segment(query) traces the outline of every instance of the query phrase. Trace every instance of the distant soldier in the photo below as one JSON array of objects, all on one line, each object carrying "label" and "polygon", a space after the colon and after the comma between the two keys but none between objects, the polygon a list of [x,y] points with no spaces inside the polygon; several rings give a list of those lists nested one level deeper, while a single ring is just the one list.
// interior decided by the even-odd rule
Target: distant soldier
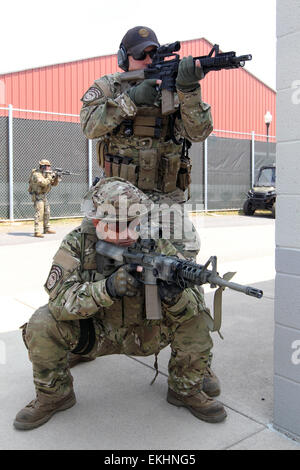
[{"label": "distant soldier", "polygon": [[50,207],[47,199],[47,195],[53,186],[57,186],[61,179],[58,174],[51,171],[51,164],[48,160],[44,159],[39,162],[39,169],[33,169],[29,181],[29,192],[32,196],[32,200],[34,203],[35,212],[34,221],[34,237],[44,238],[40,230],[40,223],[43,222],[43,230],[44,234],[52,234],[56,233],[55,231],[50,229]]}]

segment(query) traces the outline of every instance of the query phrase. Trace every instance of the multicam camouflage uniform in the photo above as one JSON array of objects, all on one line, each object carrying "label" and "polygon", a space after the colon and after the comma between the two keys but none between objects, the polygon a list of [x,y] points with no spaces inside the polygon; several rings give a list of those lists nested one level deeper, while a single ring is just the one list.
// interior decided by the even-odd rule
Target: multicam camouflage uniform
[{"label": "multicam camouflage uniform", "polygon": [[[120,300],[112,300],[106,289],[104,275],[97,272],[95,245],[97,238],[95,228],[90,220],[84,218],[82,225],[66,236],[55,256],[45,287],[49,295],[49,304],[38,309],[31,318],[26,328],[25,339],[33,366],[34,383],[38,394],[55,400],[68,395],[72,389],[72,378],[68,365],[68,352],[75,349],[91,358],[111,354],[122,354],[138,356],[147,356],[158,352],[170,343],[172,352],[169,364],[169,388],[182,395],[191,395],[201,388],[205,370],[208,362],[212,341],[209,333],[210,315],[197,289],[185,289],[179,301],[172,307],[162,304],[163,316],[162,320],[146,320],[144,301],[144,287],[140,288],[137,297],[124,297]],[[156,250],[167,255],[173,255],[178,252],[168,240],[158,240]],[[82,334],[85,330],[85,342]]]},{"label": "multicam camouflage uniform", "polygon": [[120,72],[97,79],[82,98],[83,104],[80,115],[82,129],[86,137],[90,139],[99,139],[98,146],[98,153],[99,163],[105,170],[107,176],[120,176],[136,185],[157,204],[165,203],[171,205],[175,203],[181,205],[186,231],[185,235],[179,241],[172,238],[175,227],[171,225],[171,239],[175,246],[183,255],[195,257],[199,251],[200,245],[197,233],[190,221],[183,214],[183,204],[186,200],[184,191],[189,185],[189,175],[186,171],[185,162],[181,158],[182,145],[175,144],[171,137],[172,132],[177,142],[182,137],[194,142],[205,140],[213,129],[210,106],[202,101],[200,87],[193,91],[185,93],[179,90],[175,93],[176,113],[170,116],[162,116],[159,101],[153,106],[136,106],[126,92],[132,85],[120,79]]},{"label": "multicam camouflage uniform", "polygon": [[38,169],[33,169],[31,174],[30,181],[30,193],[32,196],[32,200],[34,203],[35,214],[34,217],[34,232],[39,234],[40,230],[40,223],[43,223],[44,232],[50,229],[50,208],[47,196],[53,186],[57,186],[59,182],[58,177],[53,178],[53,173],[45,173]]},{"label": "multicam camouflage uniform", "polygon": [[[144,287],[128,273],[131,266],[113,267],[108,257],[96,254],[96,241],[102,238],[100,228],[112,222],[119,222],[112,232],[118,236],[114,242],[111,232],[107,239],[108,243],[127,246],[132,244],[133,239],[128,224],[124,233],[120,226],[126,220],[122,213],[118,196],[127,196],[128,223],[134,222],[142,224],[142,219],[147,217],[152,205],[148,198],[133,185],[119,178],[101,180],[86,196],[86,200],[93,203],[86,205],[84,211],[86,215],[81,225],[65,237],[54,259],[45,287],[49,295],[49,303],[38,309],[23,328],[23,338],[32,361],[36,398],[18,412],[14,421],[15,428],[25,430],[33,429],[48,421],[54,413],[70,408],[77,402],[73,389],[69,358],[71,353],[90,360],[107,354],[122,354],[140,356],[157,355],[159,351],[167,345],[171,346],[167,401],[173,405],[187,407],[197,418],[210,422],[220,422],[226,418],[226,412],[222,404],[214,400],[204,392],[209,353],[212,343],[209,332],[213,323],[209,313],[197,289],[192,288],[182,289],[172,285],[158,285],[158,291],[161,299],[162,315],[158,321],[146,317]],[[169,240],[157,239],[156,251],[168,255],[177,255],[182,257]],[[103,215],[103,206],[108,203],[114,207],[114,214]],[[141,218],[133,215],[131,210],[139,203]]]}]

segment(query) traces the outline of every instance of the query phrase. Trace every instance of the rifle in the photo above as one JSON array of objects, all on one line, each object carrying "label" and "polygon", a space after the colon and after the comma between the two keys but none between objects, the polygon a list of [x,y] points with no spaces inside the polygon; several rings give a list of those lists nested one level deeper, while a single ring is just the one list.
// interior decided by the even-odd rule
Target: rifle
[{"label": "rifle", "polygon": [[[179,55],[175,53],[180,50],[181,45],[179,41],[176,42],[160,46],[156,51],[152,59],[152,63],[147,65],[146,69],[126,72],[120,74],[121,81],[125,81],[151,79],[157,79],[162,80],[161,89],[162,87],[162,115],[172,114],[175,110],[174,105],[174,92],[176,88],[175,84],[177,76],[180,60]],[[193,57],[194,62],[199,58],[204,75],[211,71],[217,71],[225,69],[231,69],[244,67],[246,61],[252,60],[252,55],[249,54],[236,57],[236,52],[232,51],[221,53],[219,51],[219,45],[215,44],[207,56]],[[164,61],[166,57],[168,60]]]},{"label": "rifle", "polygon": [[64,175],[79,175],[77,176],[81,175],[76,173],[71,173],[71,172],[67,170],[63,170],[62,168],[54,168],[51,172],[55,173],[56,175],[60,177]]},{"label": "rifle", "polygon": [[[113,268],[117,268],[125,264],[130,264],[136,267],[140,265],[143,269],[141,273],[134,273],[138,280],[145,285],[146,307],[146,313],[147,319],[158,319],[162,318],[161,311],[161,302],[158,295],[157,282],[160,280],[170,283],[174,283],[183,289],[189,287],[198,286],[209,283],[211,288],[220,287],[215,293],[214,302],[214,310],[215,326],[213,330],[219,331],[221,324],[221,308],[222,292],[226,287],[253,297],[260,298],[263,296],[263,291],[250,286],[246,286],[229,281],[235,273],[231,272],[227,273],[221,278],[217,271],[217,257],[212,255],[203,266],[194,262],[174,256],[167,256],[154,251],[155,245],[155,241],[151,239],[147,240],[140,240],[130,247],[122,247],[101,240],[96,243],[96,258],[98,271],[106,275],[111,274]],[[213,269],[208,269],[210,264]]]}]

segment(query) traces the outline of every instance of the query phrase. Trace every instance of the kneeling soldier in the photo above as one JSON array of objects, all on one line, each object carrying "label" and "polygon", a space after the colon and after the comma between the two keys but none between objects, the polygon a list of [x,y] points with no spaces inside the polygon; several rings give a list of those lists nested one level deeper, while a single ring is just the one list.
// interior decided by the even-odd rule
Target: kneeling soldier
[{"label": "kneeling soldier", "polygon": [[[120,198],[126,199],[128,215],[132,206],[137,204],[146,210],[140,210],[139,218],[146,217],[150,209],[150,200],[134,185],[119,178],[107,178],[96,184],[92,191],[92,200],[81,225],[66,236],[55,256],[45,287],[49,295],[49,303],[36,311],[23,329],[23,335],[33,367],[34,382],[36,389],[36,398],[18,413],[14,422],[15,428],[26,430],[36,428],[50,419],[55,412],[67,409],[76,403],[69,363],[70,352],[91,359],[104,355],[117,354],[140,356],[156,355],[168,345],[172,346],[168,368],[169,372],[167,401],[173,405],[186,407],[197,418],[211,423],[223,421],[227,415],[223,405],[206,394],[204,390],[211,390],[210,380],[218,380],[206,374],[212,345],[209,329],[210,317],[202,296],[196,288],[183,289],[173,284],[166,286],[163,282],[158,286],[163,316],[160,320],[147,320],[145,309],[145,287],[137,279],[136,273],[140,268],[127,265],[109,270],[109,263],[101,273],[96,262],[96,242],[106,234],[105,241],[120,246],[129,246],[137,241],[138,233],[131,230],[131,222],[137,225],[137,217],[127,217],[124,229],[124,219],[120,214]],[[169,240],[159,238],[155,243],[155,251],[168,255],[177,255],[177,251]],[[105,218],[102,209],[110,204],[116,213]]]}]

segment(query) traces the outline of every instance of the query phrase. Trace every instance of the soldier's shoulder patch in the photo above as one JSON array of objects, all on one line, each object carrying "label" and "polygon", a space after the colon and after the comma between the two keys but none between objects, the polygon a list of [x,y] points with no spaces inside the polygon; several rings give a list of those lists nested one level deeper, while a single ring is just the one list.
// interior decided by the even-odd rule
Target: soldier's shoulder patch
[{"label": "soldier's shoulder patch", "polygon": [[63,273],[62,269],[60,266],[53,264],[50,271],[48,278],[46,282],[45,287],[50,291],[54,288],[62,277]]},{"label": "soldier's shoulder patch", "polygon": [[104,95],[103,91],[101,89],[94,86],[93,86],[88,89],[88,90],[83,96],[81,100],[85,103],[89,103],[94,101],[103,97]]}]

